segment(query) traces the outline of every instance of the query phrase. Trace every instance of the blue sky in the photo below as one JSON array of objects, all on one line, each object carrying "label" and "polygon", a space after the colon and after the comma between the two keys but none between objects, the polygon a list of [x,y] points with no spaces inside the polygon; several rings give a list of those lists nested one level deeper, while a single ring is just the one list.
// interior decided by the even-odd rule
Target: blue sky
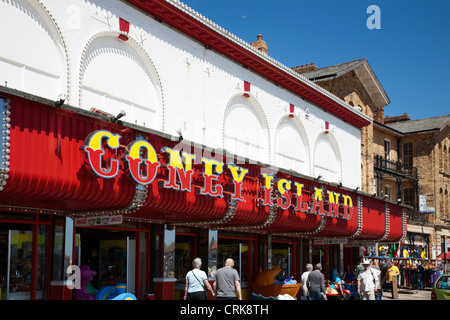
[{"label": "blue sky", "polygon": [[[385,115],[392,116],[408,113],[413,120],[450,114],[450,0],[316,0],[312,1],[296,0],[246,0],[181,0],[187,5],[217,24],[248,43],[255,41],[258,34],[262,34],[264,39],[268,44],[270,56],[288,67],[292,67],[314,62],[320,68],[359,59],[366,58],[391,101],[385,109]],[[377,5],[380,9],[380,29],[369,29],[366,23],[373,13],[367,13],[367,8],[371,5]]]}]

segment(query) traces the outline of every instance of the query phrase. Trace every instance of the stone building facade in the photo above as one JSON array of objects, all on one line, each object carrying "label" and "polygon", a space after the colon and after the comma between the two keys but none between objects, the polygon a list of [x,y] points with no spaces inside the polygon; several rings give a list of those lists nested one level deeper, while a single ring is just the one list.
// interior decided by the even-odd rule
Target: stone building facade
[{"label": "stone building facade", "polygon": [[374,119],[373,123],[362,130],[361,143],[361,190],[376,197],[382,198],[411,206],[408,222],[408,236],[404,244],[406,249],[413,255],[424,250],[429,258],[437,258],[444,250],[444,243],[450,236],[450,210],[448,193],[450,174],[450,115],[427,119],[411,120],[407,113],[393,117],[384,117],[384,107],[388,106],[390,101],[365,58],[319,69],[315,64],[291,68],[342,99],[350,105]]},{"label": "stone building facade", "polygon": [[[386,125],[397,132],[400,138],[403,163],[412,161],[413,166],[417,169],[418,180],[417,201],[414,212],[409,219],[408,230],[412,233],[429,235],[430,240],[429,257],[438,257],[445,249],[444,244],[450,236],[450,219],[449,196],[448,192],[450,179],[449,169],[450,123],[450,114],[438,117],[416,120],[393,121],[387,117]],[[405,185],[402,199],[407,205],[411,197],[410,186]]]}]

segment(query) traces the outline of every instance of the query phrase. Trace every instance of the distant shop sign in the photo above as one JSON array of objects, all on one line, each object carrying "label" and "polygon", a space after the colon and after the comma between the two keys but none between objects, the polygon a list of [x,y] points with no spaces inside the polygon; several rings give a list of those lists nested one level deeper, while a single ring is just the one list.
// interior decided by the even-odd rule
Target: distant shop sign
[{"label": "distant shop sign", "polygon": [[76,218],[75,221],[75,226],[78,227],[99,226],[113,225],[120,224],[123,222],[123,216],[121,215],[115,215],[111,216],[106,216],[88,217],[84,217]]},{"label": "distant shop sign", "polygon": [[419,212],[422,213],[435,213],[435,208],[433,207],[428,207],[427,204],[427,195],[419,195]]}]

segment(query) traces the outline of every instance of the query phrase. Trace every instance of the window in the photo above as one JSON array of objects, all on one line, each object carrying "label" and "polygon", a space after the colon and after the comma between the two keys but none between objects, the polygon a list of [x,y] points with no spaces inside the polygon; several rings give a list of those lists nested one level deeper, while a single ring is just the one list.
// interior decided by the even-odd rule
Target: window
[{"label": "window", "polygon": [[414,188],[406,188],[403,190],[404,204],[412,206],[414,206]]},{"label": "window", "polygon": [[444,205],[445,209],[444,216],[445,218],[449,218],[449,201],[448,190],[445,190],[445,203]]},{"label": "window", "polygon": [[391,186],[389,185],[385,185],[384,189],[384,191],[385,189],[384,194],[387,199],[387,200],[391,200]]},{"label": "window", "polygon": [[444,145],[443,152],[443,160],[444,162],[443,167],[443,171],[446,172],[448,171],[448,160],[447,147],[448,146]]},{"label": "window", "polygon": [[405,167],[412,167],[413,165],[413,147],[412,143],[407,143],[403,144],[403,163]]},{"label": "window", "polygon": [[390,140],[386,139],[384,141],[384,153],[385,159],[390,160],[391,144]]},{"label": "window", "polygon": [[443,277],[439,278],[436,284],[436,288],[438,289],[442,289],[446,290],[450,289],[450,277],[448,276],[441,276]]}]

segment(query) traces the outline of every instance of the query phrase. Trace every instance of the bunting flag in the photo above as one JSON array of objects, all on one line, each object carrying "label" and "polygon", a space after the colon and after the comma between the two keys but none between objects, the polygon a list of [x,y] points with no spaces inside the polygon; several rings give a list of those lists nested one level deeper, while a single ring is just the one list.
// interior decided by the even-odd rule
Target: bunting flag
[{"label": "bunting flag", "polygon": [[389,256],[392,257],[396,257],[397,255],[397,244],[392,244],[394,245],[391,245],[389,252]]},{"label": "bunting flag", "polygon": [[409,257],[408,251],[405,249],[403,251],[403,257],[405,258]]},{"label": "bunting flag", "polygon": [[124,19],[119,17],[119,27],[121,32],[123,32],[117,37],[120,39],[124,41],[128,41],[128,39],[129,39],[127,35],[123,34],[124,33],[128,34],[129,32],[130,27],[130,23]]},{"label": "bunting flag", "polygon": [[249,98],[250,96],[251,84],[250,82],[244,81],[244,92],[243,96],[246,98]]}]

